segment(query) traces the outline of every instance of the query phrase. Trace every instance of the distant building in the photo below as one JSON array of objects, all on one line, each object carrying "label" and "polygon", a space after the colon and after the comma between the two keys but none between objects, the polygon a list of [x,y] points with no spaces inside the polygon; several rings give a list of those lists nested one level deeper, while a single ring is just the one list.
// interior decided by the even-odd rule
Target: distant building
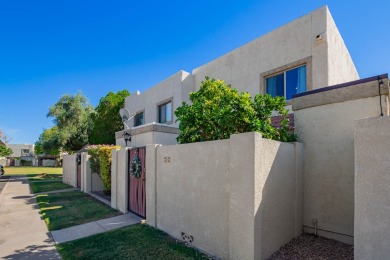
[{"label": "distant building", "polygon": [[34,151],[34,147],[36,146],[29,144],[7,144],[7,148],[8,146],[11,150],[12,148],[13,154],[12,155],[7,157],[6,164],[6,166],[17,166],[30,165],[34,166],[37,164],[36,157]]}]

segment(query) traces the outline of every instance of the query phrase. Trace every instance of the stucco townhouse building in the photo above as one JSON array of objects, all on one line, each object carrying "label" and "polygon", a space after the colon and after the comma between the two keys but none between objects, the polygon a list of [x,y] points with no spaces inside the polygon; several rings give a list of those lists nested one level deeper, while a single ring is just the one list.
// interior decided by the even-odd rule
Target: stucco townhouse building
[{"label": "stucco townhouse building", "polygon": [[[355,150],[364,143],[364,147],[389,147],[385,142],[373,141],[389,124],[389,83],[387,73],[360,80],[352,59],[328,8],[324,6],[252,41],[220,57],[189,72],[180,71],[141,93],[137,92],[125,99],[125,108],[129,111],[128,129],[116,133],[116,144],[125,147],[131,147],[130,152],[125,148],[113,152],[111,172],[111,206],[123,212],[131,211],[146,218],[148,224],[163,230],[174,237],[191,243],[198,248],[224,259],[266,259],[283,245],[303,232],[313,233],[355,245],[355,259],[368,259],[375,254],[387,257],[370,259],[388,259],[390,252],[379,238],[389,236],[381,223],[389,222],[386,212],[379,212],[381,222],[372,214],[367,214],[367,205],[375,205],[374,212],[382,207],[376,204],[377,193],[370,174],[381,176],[386,161],[380,157],[376,168],[366,166],[365,158],[378,155],[372,150]],[[248,92],[253,96],[259,93],[285,97],[298,139],[298,143],[284,143],[263,139],[259,133],[247,133],[231,136],[230,140],[178,145],[176,139],[179,131],[174,112],[184,102],[189,103],[189,93],[198,90],[205,77],[221,79],[240,91]],[[129,164],[139,149],[143,162],[143,176],[138,180],[130,176]],[[69,157],[69,171],[64,169],[64,176],[69,174],[72,185],[76,186],[76,157]],[[82,155],[80,176],[91,176],[87,166],[88,155]],[[138,184],[141,201],[133,200],[132,183]],[[387,194],[383,192],[382,201],[388,200]],[[378,183],[388,180],[380,176]],[[367,174],[360,169],[371,169]],[[134,207],[143,209],[135,212]],[[367,121],[363,118],[374,118]]]},{"label": "stucco townhouse building", "polygon": [[[174,112],[183,102],[189,102],[189,93],[198,90],[206,76],[222,80],[241,91],[249,92],[253,96],[259,93],[268,94],[275,96],[284,96],[289,104],[293,95],[304,92],[359,79],[359,76],[346,46],[326,5],[248,43],[214,60],[195,69],[191,73],[184,71],[180,71],[150,88],[143,93],[138,92],[126,98],[125,106],[134,117],[128,123],[131,127],[132,142],[129,146],[148,143],[154,143],[171,144],[176,143],[175,138],[177,124]],[[117,144],[124,145],[123,132],[118,132],[117,137]],[[146,132],[150,134],[139,135]],[[289,110],[293,112],[290,105]]]}]

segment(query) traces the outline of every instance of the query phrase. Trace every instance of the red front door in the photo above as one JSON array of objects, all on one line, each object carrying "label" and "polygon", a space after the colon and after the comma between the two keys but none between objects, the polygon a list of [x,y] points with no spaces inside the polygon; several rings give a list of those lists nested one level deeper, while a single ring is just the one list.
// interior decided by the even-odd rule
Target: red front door
[{"label": "red front door", "polygon": [[81,186],[81,154],[77,154],[77,161],[76,159],[77,165],[77,187],[80,188]]},{"label": "red front door", "polygon": [[139,148],[134,148],[129,151],[129,172],[128,170],[129,178],[129,189],[128,210],[142,217],[146,217],[146,206],[145,177],[145,159],[146,147],[141,147]]}]

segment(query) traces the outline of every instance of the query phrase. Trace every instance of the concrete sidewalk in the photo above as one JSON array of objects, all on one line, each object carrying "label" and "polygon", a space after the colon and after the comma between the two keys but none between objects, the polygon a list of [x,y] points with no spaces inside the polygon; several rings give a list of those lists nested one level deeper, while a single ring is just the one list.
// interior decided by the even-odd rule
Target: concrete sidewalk
[{"label": "concrete sidewalk", "polygon": [[54,231],[51,232],[52,236],[54,240],[57,244],[66,242],[101,233],[111,230],[135,224],[140,223],[142,219],[135,215],[131,213],[127,213],[127,214],[101,220],[79,225]]},{"label": "concrete sidewalk", "polygon": [[55,247],[52,239],[44,221],[41,217],[36,201],[33,194],[31,194],[27,178],[23,176],[12,176],[0,195],[0,259],[61,259]]}]

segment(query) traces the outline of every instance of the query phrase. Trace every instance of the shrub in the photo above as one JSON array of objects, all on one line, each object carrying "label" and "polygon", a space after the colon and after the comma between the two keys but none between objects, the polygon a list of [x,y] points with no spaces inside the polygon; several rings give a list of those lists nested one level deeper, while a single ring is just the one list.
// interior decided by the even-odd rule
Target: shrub
[{"label": "shrub", "polygon": [[21,159],[20,164],[22,166],[33,166],[33,162],[29,160],[27,160]]},{"label": "shrub", "polygon": [[90,164],[91,172],[94,173],[100,174],[100,164],[99,153],[100,145],[91,145],[86,148],[88,154],[91,156],[89,160],[90,162]]},{"label": "shrub", "polygon": [[105,193],[110,193],[111,189],[111,173],[112,149],[119,149],[121,146],[105,145],[92,145],[87,148],[87,153],[91,156],[90,161],[90,165],[91,171],[98,174],[103,182],[104,188]]},{"label": "shrub", "polygon": [[[278,97],[274,98],[269,95],[265,95],[257,94],[253,100],[249,93],[242,92],[240,93],[226,84],[221,80],[211,79],[207,78],[202,82],[199,91],[190,93],[191,105],[184,103],[175,112],[179,125],[180,133],[177,139],[178,143],[188,143],[214,140],[227,139],[233,134],[256,131],[261,132],[264,138],[287,142],[296,140],[296,136],[288,132],[288,120],[287,115],[288,111],[284,108],[286,104],[283,97]],[[285,116],[280,128],[276,128],[272,125],[271,118],[273,111],[277,111],[279,115]]]}]

